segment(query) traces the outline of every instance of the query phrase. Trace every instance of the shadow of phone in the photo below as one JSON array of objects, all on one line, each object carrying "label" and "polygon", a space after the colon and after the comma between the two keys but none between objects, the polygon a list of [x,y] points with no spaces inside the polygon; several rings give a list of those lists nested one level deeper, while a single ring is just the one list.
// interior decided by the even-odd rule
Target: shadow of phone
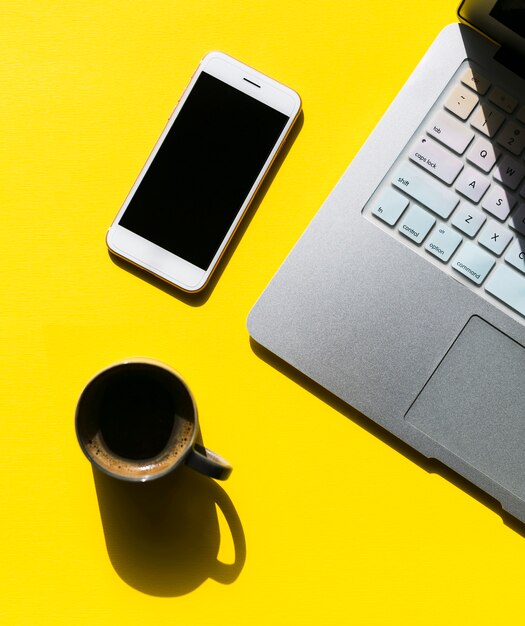
[{"label": "shadow of phone", "polygon": [[[164,478],[145,483],[122,482],[93,468],[94,479],[108,554],[115,571],[130,586],[144,593],[154,596],[170,597],[188,594],[210,578],[223,584],[233,584],[242,570],[246,556],[246,544],[242,525],[234,506],[224,490],[214,481],[182,465]],[[235,556],[232,563],[224,563],[218,558],[221,539],[218,514],[223,515],[231,534]]]},{"label": "shadow of phone", "polygon": [[223,255],[218,265],[205,288],[201,291],[196,293],[187,293],[128,261],[119,257],[108,250],[108,254],[114,263],[144,281],[189,305],[196,307],[201,306],[207,302],[246,230],[263,199],[295,141],[304,123],[304,114],[302,110],[292,127],[286,140],[279,152],[265,178],[253,199]]}]

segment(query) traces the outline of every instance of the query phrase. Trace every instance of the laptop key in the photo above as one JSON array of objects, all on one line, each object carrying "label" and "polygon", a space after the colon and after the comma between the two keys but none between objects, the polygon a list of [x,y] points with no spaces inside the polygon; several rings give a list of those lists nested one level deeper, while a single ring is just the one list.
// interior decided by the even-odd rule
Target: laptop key
[{"label": "laptop key", "polygon": [[520,155],[525,147],[525,128],[522,126],[512,121],[508,121],[499,133],[497,137],[497,142],[516,156]]},{"label": "laptop key", "polygon": [[456,182],[456,190],[463,195],[471,200],[475,203],[479,202],[479,201],[490,185],[490,181],[483,174],[471,167],[466,167]]},{"label": "laptop key", "polygon": [[490,220],[483,230],[478,240],[479,243],[498,256],[501,255],[512,239],[512,235],[508,229],[503,225],[499,224],[493,220]]},{"label": "laptop key", "polygon": [[489,101],[495,104],[503,110],[509,114],[513,112],[517,105],[517,100],[504,91],[498,87],[494,87],[490,93],[488,97]]},{"label": "laptop key", "polygon": [[525,278],[506,265],[500,265],[486,284],[485,290],[515,310],[525,317]]},{"label": "laptop key", "polygon": [[486,216],[480,211],[467,203],[462,203],[455,213],[451,223],[455,227],[471,238],[475,236],[486,220]]},{"label": "laptop key", "polygon": [[523,179],[525,175],[525,165],[510,156],[506,155],[496,165],[493,176],[497,180],[514,191]]},{"label": "laptop key", "polygon": [[393,226],[407,207],[409,203],[407,198],[393,189],[387,188],[373,205],[372,214],[374,215],[389,225]]},{"label": "laptop key", "polygon": [[514,240],[507,253],[505,257],[505,261],[513,266],[521,272],[525,274],[525,240],[519,238]]},{"label": "laptop key", "polygon": [[422,137],[414,144],[409,156],[410,160],[414,162],[447,184],[451,184],[456,178],[463,167],[463,162],[449,151],[430,138]]},{"label": "laptop key", "polygon": [[525,203],[521,203],[516,210],[511,216],[509,222],[509,226],[514,230],[523,235],[525,235]]},{"label": "laptop key", "polygon": [[491,85],[490,81],[480,74],[477,71],[470,67],[467,67],[461,76],[461,82],[469,87],[478,93],[478,94],[483,95],[487,92]]},{"label": "laptop key", "polygon": [[399,226],[399,232],[419,245],[423,241],[434,224],[436,220],[427,212],[421,208],[414,205],[404,214]]},{"label": "laptop key", "polygon": [[451,149],[458,154],[462,154],[471,142],[474,137],[474,133],[470,129],[460,122],[455,119],[444,111],[439,111],[427,126],[427,133]]},{"label": "laptop key", "polygon": [[483,251],[476,245],[466,241],[456,256],[452,264],[453,268],[479,286],[484,281],[495,263],[495,259],[489,254]]},{"label": "laptop key", "polygon": [[425,245],[425,249],[442,261],[446,263],[450,258],[462,241],[462,237],[452,229],[445,225],[441,224],[435,228],[434,228]]},{"label": "laptop key", "polygon": [[472,126],[490,138],[492,138],[497,132],[505,119],[505,115],[500,111],[494,107],[484,102],[476,109],[470,121],[471,125]]},{"label": "laptop key", "polygon": [[499,219],[503,221],[507,218],[516,201],[515,197],[510,193],[498,185],[494,184],[481,203],[483,209]]},{"label": "laptop key", "polygon": [[489,172],[495,164],[501,153],[491,142],[480,136],[469,149],[466,156],[467,160],[468,161],[476,166],[484,172]]},{"label": "laptop key", "polygon": [[453,90],[449,97],[447,98],[444,107],[461,119],[466,120],[476,106],[480,99],[470,90],[458,84]]},{"label": "laptop key", "polygon": [[444,219],[448,218],[454,210],[458,203],[459,199],[456,194],[436,180],[431,177],[414,165],[408,162],[404,162],[395,170],[392,180],[393,185],[406,193],[412,198],[432,211]]},{"label": "laptop key", "polygon": [[516,114],[516,119],[520,122],[524,124],[525,124],[525,105],[522,105]]}]

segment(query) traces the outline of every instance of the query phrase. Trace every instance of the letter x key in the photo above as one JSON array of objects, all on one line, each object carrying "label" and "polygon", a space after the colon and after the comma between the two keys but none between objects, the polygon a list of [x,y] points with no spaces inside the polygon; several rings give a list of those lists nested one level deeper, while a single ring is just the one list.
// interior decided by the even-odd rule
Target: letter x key
[{"label": "letter x key", "polygon": [[504,225],[500,226],[500,225],[491,220],[482,231],[478,241],[483,246],[498,256],[501,255],[511,240],[512,236],[508,229]]}]

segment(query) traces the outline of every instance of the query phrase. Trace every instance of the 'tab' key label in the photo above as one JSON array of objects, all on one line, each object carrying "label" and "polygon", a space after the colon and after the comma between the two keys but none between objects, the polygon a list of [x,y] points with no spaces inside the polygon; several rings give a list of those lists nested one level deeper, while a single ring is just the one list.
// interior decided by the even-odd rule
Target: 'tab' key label
[{"label": "'tab' key label", "polygon": [[437,139],[441,143],[447,146],[453,150],[458,154],[463,154],[475,135],[469,128],[455,120],[452,116],[443,111],[439,111],[426,128],[428,134]]}]

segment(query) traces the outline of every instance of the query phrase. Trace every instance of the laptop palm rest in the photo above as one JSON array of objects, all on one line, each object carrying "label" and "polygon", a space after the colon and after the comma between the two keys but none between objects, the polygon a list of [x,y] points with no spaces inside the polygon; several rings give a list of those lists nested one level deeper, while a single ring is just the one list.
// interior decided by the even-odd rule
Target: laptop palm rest
[{"label": "laptop palm rest", "polygon": [[406,420],[437,443],[520,498],[525,501],[525,382],[525,348],[480,318],[474,315],[468,322],[407,413]]}]

